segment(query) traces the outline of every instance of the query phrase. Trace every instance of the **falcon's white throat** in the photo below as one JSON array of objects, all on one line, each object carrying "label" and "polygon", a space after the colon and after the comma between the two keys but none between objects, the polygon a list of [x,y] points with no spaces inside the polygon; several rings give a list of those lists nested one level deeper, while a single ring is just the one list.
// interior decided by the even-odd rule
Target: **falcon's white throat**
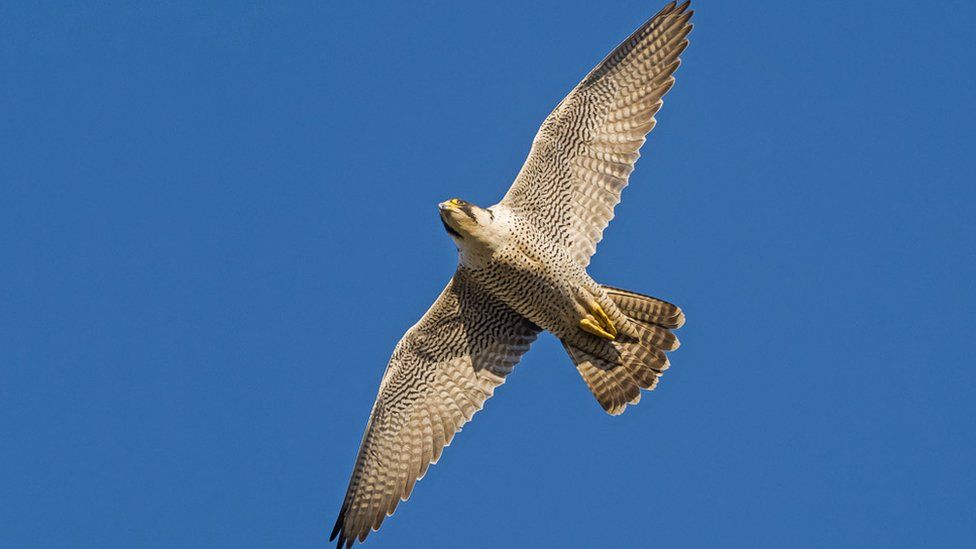
[{"label": "falcon's white throat", "polygon": [[476,269],[483,267],[493,254],[507,242],[509,234],[508,225],[508,212],[496,207],[485,209],[456,198],[439,204],[440,216],[445,229],[454,241],[459,251],[461,263],[467,267]]}]

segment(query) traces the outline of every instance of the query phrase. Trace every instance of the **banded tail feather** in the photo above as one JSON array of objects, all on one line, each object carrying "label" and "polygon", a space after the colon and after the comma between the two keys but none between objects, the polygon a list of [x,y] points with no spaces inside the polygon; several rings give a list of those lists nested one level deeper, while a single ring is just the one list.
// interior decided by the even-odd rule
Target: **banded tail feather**
[{"label": "banded tail feather", "polygon": [[665,353],[677,349],[680,343],[671,331],[684,325],[685,316],[679,307],[660,299],[608,286],[602,287],[618,308],[631,320],[638,337],[621,336],[607,346],[608,352],[597,355],[593,350],[583,349],[563,340],[563,344],[587,385],[603,409],[612,416],[622,414],[628,404],[637,404],[641,396],[640,389],[653,390],[659,378],[670,365]]}]

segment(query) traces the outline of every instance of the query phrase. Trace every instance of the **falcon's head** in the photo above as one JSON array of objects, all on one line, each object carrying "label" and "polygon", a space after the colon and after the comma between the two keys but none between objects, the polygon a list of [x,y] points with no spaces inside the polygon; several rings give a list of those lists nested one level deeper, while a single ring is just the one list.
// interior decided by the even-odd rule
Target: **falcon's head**
[{"label": "falcon's head", "polygon": [[494,220],[494,215],[490,210],[481,208],[458,198],[453,198],[438,205],[442,222],[448,234],[452,237],[459,248],[467,248],[475,241],[484,241],[490,238],[492,232],[489,228]]}]

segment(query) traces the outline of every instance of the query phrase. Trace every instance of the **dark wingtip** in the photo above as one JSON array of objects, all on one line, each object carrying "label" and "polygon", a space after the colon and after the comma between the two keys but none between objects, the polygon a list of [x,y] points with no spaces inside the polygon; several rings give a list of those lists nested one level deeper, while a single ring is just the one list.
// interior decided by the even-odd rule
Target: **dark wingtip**
[{"label": "dark wingtip", "polygon": [[336,522],[332,531],[329,538],[329,541],[333,541],[339,533],[341,529],[341,524],[342,516],[340,515]]},{"label": "dark wingtip", "polygon": [[345,519],[347,509],[347,505],[343,503],[333,528],[330,535],[329,540],[331,543],[339,535],[339,541],[337,545],[337,549],[340,548],[344,541],[345,536],[339,534],[342,534],[343,527],[342,526]]}]

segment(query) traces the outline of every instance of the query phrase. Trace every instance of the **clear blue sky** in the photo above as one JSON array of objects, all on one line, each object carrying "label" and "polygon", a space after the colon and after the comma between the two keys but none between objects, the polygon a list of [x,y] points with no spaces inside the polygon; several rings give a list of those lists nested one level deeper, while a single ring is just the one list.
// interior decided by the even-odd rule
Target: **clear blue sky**
[{"label": "clear blue sky", "polygon": [[[454,270],[456,252],[437,219],[435,203],[455,195],[487,206],[501,197],[519,168],[539,123],[571,87],[619,41],[663,5],[663,1],[559,2],[319,3],[134,6],[111,3],[37,6],[34,2],[5,2],[0,9],[0,543],[9,547],[321,547],[338,510],[370,406],[393,344],[430,304]],[[974,365],[974,117],[976,8],[971,3],[699,1],[691,48],[590,272],[599,281],[671,299],[688,312],[680,349],[659,388],[618,419],[603,414],[554,338],[543,335],[515,372],[370,543],[374,547],[617,546],[697,547],[968,546],[976,536],[976,369]]]}]

